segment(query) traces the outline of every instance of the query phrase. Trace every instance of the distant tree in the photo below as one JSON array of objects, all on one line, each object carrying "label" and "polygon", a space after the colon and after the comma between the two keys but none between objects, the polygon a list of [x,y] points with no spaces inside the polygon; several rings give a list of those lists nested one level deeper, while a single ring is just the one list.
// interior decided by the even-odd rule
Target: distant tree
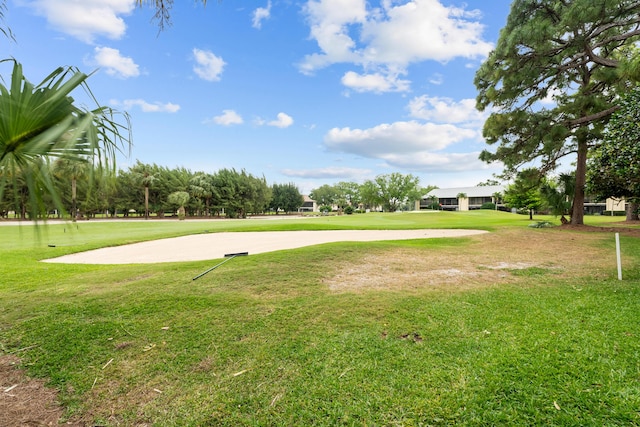
[{"label": "distant tree", "polygon": [[168,202],[172,205],[178,208],[177,209],[178,216],[180,220],[184,220],[186,215],[185,212],[185,206],[188,202],[190,198],[189,192],[181,191],[177,191],[172,193],[168,195]]},{"label": "distant tree", "polygon": [[72,220],[75,222],[79,214],[77,203],[77,180],[87,177],[89,170],[89,164],[85,158],[79,157],[71,159],[64,157],[57,159],[54,163],[54,173],[57,177],[69,179],[71,183],[71,209],[70,211]]},{"label": "distant tree", "polygon": [[204,216],[210,216],[210,208],[213,195],[213,177],[209,174],[202,172],[200,172],[195,174],[190,180],[189,185],[189,192],[193,197],[193,198],[201,201],[204,208]]},{"label": "distant tree", "polygon": [[512,176],[522,165],[539,158],[543,173],[553,170],[561,159],[569,155],[577,155],[574,205],[571,220],[572,224],[582,224],[584,213],[584,193],[587,155],[590,149],[598,145],[608,118],[617,108],[614,102],[618,93],[624,93],[630,82],[640,79],[640,57],[634,54],[631,47],[640,39],[640,3],[636,0],[513,0],[505,28],[501,30],[497,45],[476,73],[475,84],[479,92],[477,99],[477,109],[493,111],[485,123],[483,133],[487,144],[498,144],[494,151],[482,151],[480,158],[486,162],[501,161],[505,166],[505,175]]},{"label": "distant tree", "polygon": [[335,186],[340,196],[340,198],[343,202],[341,204],[343,209],[350,205],[353,209],[358,209],[361,202],[360,185],[354,182],[344,182],[344,181],[336,184]]},{"label": "distant tree", "polygon": [[637,206],[640,201],[640,88],[636,88],[623,97],[619,103],[620,109],[614,113],[607,127],[603,142],[592,154],[588,163],[588,169],[587,180],[589,192],[597,197],[604,199],[609,197],[624,198],[630,203],[627,212],[627,220],[638,220]]},{"label": "distant tree", "polygon": [[437,210],[438,210],[440,206],[438,197],[435,195],[430,195],[426,197],[429,202],[428,206],[430,209]]},{"label": "distant tree", "polygon": [[488,179],[485,181],[481,182],[476,185],[480,187],[485,186],[497,186],[501,185],[500,181],[493,179]]},{"label": "distant tree", "polygon": [[561,222],[564,224],[568,222],[564,215],[570,215],[575,187],[575,177],[574,173],[564,173],[559,175],[556,179],[544,179],[540,187],[540,191],[544,203],[552,215],[561,216]]},{"label": "distant tree", "polygon": [[149,188],[153,185],[157,178],[151,165],[143,164],[138,160],[134,166],[130,168],[131,171],[137,183],[143,187],[144,191],[144,215],[145,219],[149,219]]},{"label": "distant tree", "polygon": [[543,200],[539,190],[540,179],[539,170],[532,168],[519,172],[513,184],[509,185],[504,192],[504,201],[507,206],[518,209],[527,209],[529,213],[529,217],[532,221],[534,211],[540,209],[543,205]]},{"label": "distant tree", "polygon": [[420,200],[422,196],[419,184],[419,178],[409,174],[405,175],[398,173],[391,173],[377,176],[374,181],[377,186],[380,199],[385,210],[391,212],[395,212],[402,206],[409,202]]},{"label": "distant tree", "polygon": [[378,185],[372,180],[367,180],[362,184],[360,185],[359,190],[360,198],[362,203],[366,209],[374,209],[382,204],[381,194],[380,194]]},{"label": "distant tree", "polygon": [[219,214],[223,209],[226,216],[230,218],[245,218],[249,212],[256,212],[263,211],[267,206],[271,197],[271,192],[264,178],[257,178],[243,170],[239,172],[234,169],[222,169],[213,175],[212,197],[213,203],[213,207]]},{"label": "distant tree", "polygon": [[292,183],[286,184],[272,184],[272,196],[270,204],[271,209],[275,210],[277,215],[279,210],[281,210],[287,213],[296,211],[301,207],[304,202],[304,199],[296,185]]},{"label": "distant tree", "polygon": [[331,206],[337,203],[339,198],[340,194],[339,190],[334,186],[329,185],[325,184],[318,188],[314,189],[310,192],[309,197],[320,205]]}]

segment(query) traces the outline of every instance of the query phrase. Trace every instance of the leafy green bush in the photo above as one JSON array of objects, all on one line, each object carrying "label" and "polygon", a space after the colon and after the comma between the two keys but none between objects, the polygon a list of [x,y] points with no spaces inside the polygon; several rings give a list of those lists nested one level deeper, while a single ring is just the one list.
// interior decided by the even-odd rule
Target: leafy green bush
[{"label": "leafy green bush", "polygon": [[496,208],[495,204],[491,202],[485,202],[487,203],[483,203],[480,208],[481,209],[495,210]]},{"label": "leafy green bush", "polygon": [[352,206],[346,206],[343,211],[345,214],[350,215],[354,213],[354,210]]}]

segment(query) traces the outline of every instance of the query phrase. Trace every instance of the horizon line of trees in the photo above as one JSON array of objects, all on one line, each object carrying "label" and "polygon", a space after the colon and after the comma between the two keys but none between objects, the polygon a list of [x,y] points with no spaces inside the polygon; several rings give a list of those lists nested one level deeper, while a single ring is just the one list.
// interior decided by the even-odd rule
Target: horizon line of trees
[{"label": "horizon line of trees", "polygon": [[[11,211],[17,219],[41,219],[50,217],[89,218],[98,216],[113,217],[163,217],[167,215],[180,217],[209,217],[244,218],[252,214],[297,212],[304,203],[304,197],[294,183],[276,183],[269,185],[264,177],[255,176],[245,170],[221,169],[214,173],[195,172],[183,167],[171,168],[139,161],[125,170],[119,169],[114,177],[98,165],[93,165],[89,158],[62,158],[42,163],[30,173],[42,173],[52,177],[52,185],[59,201],[46,192],[34,208],[28,181],[34,177],[17,175],[9,181],[0,181],[0,195],[0,218],[8,218]],[[340,182],[334,185],[323,185],[311,191],[309,196],[318,203],[321,211],[337,210],[350,212],[360,209],[380,209],[390,212],[413,209],[413,203],[436,186],[419,187],[419,178],[410,174],[393,173],[380,175],[361,184],[353,182]],[[6,172],[0,169],[0,178]]]},{"label": "horizon line of trees", "polygon": [[34,177],[24,176],[13,177],[11,184],[4,182],[4,197],[0,199],[0,217],[8,217],[9,212],[15,212],[15,216],[23,219],[47,218],[51,212],[56,212],[58,216],[69,215],[74,220],[81,217],[91,218],[99,215],[127,217],[131,215],[164,217],[167,213],[181,217],[203,217],[224,216],[228,218],[244,218],[248,215],[270,212],[281,212],[288,213],[297,211],[304,201],[297,186],[293,183],[268,185],[264,177],[257,177],[243,170],[221,169],[214,173],[197,172],[181,167],[171,169],[157,164],[146,164],[139,161],[125,170],[119,170],[114,178],[100,167],[95,167],[88,160],[62,158],[50,163],[43,163],[38,170],[53,177],[53,186],[62,203],[65,212],[60,212],[58,204],[48,192],[37,205],[35,218],[27,182]]}]

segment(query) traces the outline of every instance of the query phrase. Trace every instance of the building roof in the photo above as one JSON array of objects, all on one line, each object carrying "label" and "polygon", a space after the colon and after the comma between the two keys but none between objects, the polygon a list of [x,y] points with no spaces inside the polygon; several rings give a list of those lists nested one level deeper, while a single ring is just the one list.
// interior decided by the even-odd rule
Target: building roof
[{"label": "building roof", "polygon": [[504,193],[506,186],[502,185],[496,185],[492,186],[486,186],[464,187],[453,188],[435,189],[423,196],[423,199],[427,199],[431,196],[434,196],[438,198],[457,198],[458,194],[462,193],[466,194],[468,198],[475,197],[491,197],[496,193]]}]

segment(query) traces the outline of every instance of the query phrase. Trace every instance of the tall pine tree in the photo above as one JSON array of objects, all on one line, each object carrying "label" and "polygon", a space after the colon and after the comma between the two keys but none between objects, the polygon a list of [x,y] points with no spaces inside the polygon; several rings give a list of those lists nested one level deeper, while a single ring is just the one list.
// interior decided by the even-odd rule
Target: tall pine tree
[{"label": "tall pine tree", "polygon": [[640,60],[632,54],[632,45],[640,39],[640,0],[514,0],[506,25],[502,30],[496,47],[476,73],[475,83],[478,90],[477,107],[480,111],[488,110],[492,112],[485,124],[483,133],[488,145],[498,144],[495,149],[483,151],[480,157],[486,162],[501,161],[505,166],[505,176],[511,176],[522,166],[536,159],[540,161],[542,172],[556,168],[560,160],[569,155],[576,155],[576,178],[571,224],[582,224],[584,213],[584,194],[587,154],[589,150],[598,145],[609,117],[617,108],[614,102],[618,94],[625,91],[631,81],[640,79]]}]

